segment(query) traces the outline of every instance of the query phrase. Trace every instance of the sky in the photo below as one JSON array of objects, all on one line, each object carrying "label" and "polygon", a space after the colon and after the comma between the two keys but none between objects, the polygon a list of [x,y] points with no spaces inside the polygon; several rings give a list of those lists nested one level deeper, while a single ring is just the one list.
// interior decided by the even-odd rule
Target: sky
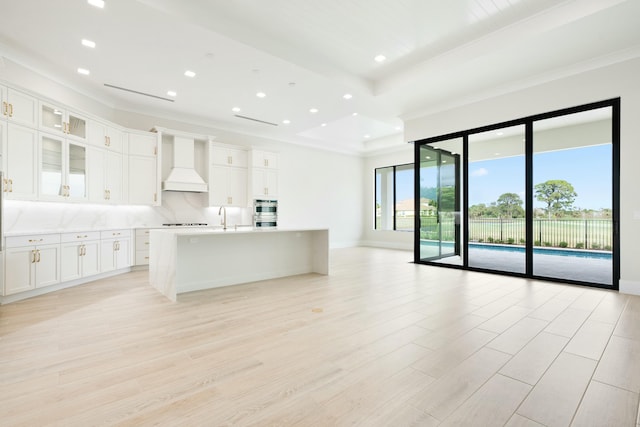
[{"label": "sky", "polygon": [[[582,147],[577,149],[563,150],[534,154],[534,185],[557,178],[571,183],[578,195],[575,200],[574,207],[597,210],[612,207],[611,185],[612,169],[611,161],[612,153],[612,145],[603,145]],[[524,201],[525,191],[524,156],[520,156],[469,163],[469,205],[484,203],[488,205],[497,200],[500,195],[508,192],[518,194]],[[413,173],[398,173],[397,178],[397,200],[413,199]],[[534,199],[534,207],[546,207],[544,203]]]}]

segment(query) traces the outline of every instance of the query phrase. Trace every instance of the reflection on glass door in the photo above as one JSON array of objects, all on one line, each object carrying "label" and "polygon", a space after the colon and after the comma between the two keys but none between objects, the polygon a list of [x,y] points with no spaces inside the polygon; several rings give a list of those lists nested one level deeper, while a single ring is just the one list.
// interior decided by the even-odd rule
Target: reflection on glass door
[{"label": "reflection on glass door", "polygon": [[537,276],[607,285],[612,285],[613,275],[613,214],[612,160],[613,156],[612,133],[612,107],[607,107],[538,121],[533,125],[533,179],[534,203],[533,232],[533,274]]},{"label": "reflection on glass door", "polygon": [[469,191],[469,205],[467,210],[469,231],[468,264],[471,267],[525,274],[526,268],[526,219],[525,202],[526,198],[525,125],[518,125],[469,135],[468,153],[469,171],[468,187]]},{"label": "reflection on glass door", "polygon": [[[420,150],[419,188],[420,202],[420,259],[424,261],[442,260],[442,262],[461,264],[461,234],[459,216],[460,208],[460,155],[455,151],[451,151],[441,147],[422,145]],[[439,144],[450,148],[455,147],[450,140]],[[461,145],[461,139],[456,139],[455,143]]]}]

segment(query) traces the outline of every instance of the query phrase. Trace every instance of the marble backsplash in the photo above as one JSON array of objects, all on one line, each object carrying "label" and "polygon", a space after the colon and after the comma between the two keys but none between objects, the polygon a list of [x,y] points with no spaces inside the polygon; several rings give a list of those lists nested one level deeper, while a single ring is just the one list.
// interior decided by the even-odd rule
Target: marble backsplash
[{"label": "marble backsplash", "polygon": [[[207,207],[206,194],[170,192],[164,192],[161,207],[116,205],[104,205],[68,202],[63,203],[4,200],[3,219],[3,231],[8,234],[42,232],[58,232],[84,230],[124,228],[138,228],[159,226],[164,223],[206,223],[213,226],[221,224],[222,215],[218,215],[219,207]],[[252,224],[252,208],[227,208],[227,226]]]}]

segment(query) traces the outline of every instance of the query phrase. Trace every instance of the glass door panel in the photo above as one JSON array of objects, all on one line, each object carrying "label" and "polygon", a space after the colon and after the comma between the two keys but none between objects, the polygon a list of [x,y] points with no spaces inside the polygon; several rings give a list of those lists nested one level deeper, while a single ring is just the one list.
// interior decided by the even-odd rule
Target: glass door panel
[{"label": "glass door panel", "polygon": [[612,111],[611,107],[606,107],[534,122],[533,147],[533,189],[534,193],[533,246],[533,274],[537,276],[609,285],[613,284],[613,182]]},{"label": "glass door panel", "polygon": [[525,125],[519,125],[470,135],[468,144],[469,198],[467,213],[469,229],[468,256],[468,266],[478,268],[524,274],[526,269],[526,221],[525,202],[526,198]]},{"label": "glass door panel", "polygon": [[41,138],[41,173],[40,194],[44,196],[63,196],[63,153],[63,140],[43,135]]},{"label": "glass door panel", "polygon": [[461,251],[460,194],[460,152],[463,140],[459,138],[454,140],[444,141],[435,146],[424,145],[420,147],[419,183],[420,205],[420,228],[419,232],[420,260],[451,263],[462,265]]}]

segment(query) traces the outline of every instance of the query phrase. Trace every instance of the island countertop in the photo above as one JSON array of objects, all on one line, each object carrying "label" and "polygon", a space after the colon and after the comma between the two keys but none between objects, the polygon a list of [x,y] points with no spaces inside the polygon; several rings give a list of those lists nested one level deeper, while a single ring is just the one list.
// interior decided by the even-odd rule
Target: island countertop
[{"label": "island countertop", "polygon": [[175,302],[178,294],[193,291],[308,273],[328,274],[329,250],[329,230],[320,228],[299,228],[255,229],[247,227],[239,227],[238,229],[204,228],[156,229],[150,230],[150,245],[149,280],[153,287]]}]

